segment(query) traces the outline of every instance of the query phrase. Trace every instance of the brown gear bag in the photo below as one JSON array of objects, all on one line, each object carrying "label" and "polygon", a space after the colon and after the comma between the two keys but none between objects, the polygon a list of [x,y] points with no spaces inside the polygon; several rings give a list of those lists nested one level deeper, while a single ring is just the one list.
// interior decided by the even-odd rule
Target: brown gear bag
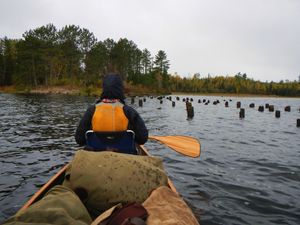
[{"label": "brown gear bag", "polygon": [[146,225],[146,220],[148,216],[148,214],[146,210],[141,204],[137,203],[129,203],[123,206],[120,204],[117,205],[108,210],[102,214],[95,220],[93,222],[91,225]]}]

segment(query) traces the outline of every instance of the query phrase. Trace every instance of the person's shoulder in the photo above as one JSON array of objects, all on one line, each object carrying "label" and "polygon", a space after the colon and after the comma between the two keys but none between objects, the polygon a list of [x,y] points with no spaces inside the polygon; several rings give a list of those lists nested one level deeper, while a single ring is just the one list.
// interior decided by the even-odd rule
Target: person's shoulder
[{"label": "person's shoulder", "polygon": [[89,105],[86,111],[89,112],[94,112],[95,110],[95,104],[90,104],[92,105]]},{"label": "person's shoulder", "polygon": [[88,107],[88,109],[92,109],[96,107],[96,104],[90,104]]},{"label": "person's shoulder", "polygon": [[134,108],[130,106],[125,104],[123,107],[125,113],[126,112],[134,114],[138,114],[138,113]]},{"label": "person's shoulder", "polygon": [[124,104],[123,107],[124,109],[129,110],[136,111],[134,108],[126,104]]}]

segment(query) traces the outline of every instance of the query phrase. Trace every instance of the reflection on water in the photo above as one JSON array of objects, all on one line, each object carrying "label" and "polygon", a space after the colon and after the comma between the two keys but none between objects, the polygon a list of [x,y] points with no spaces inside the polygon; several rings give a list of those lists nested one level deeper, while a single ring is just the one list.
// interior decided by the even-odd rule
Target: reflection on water
[{"label": "reflection on water", "polygon": [[[161,105],[157,99],[147,99],[142,108],[133,105],[144,119],[152,135],[189,135],[201,139],[202,153],[200,159],[193,159],[182,156],[160,144],[150,141],[145,145],[152,154],[163,157],[166,169],[178,190],[190,206],[202,224],[297,224],[300,220],[300,166],[299,162],[300,150],[300,128],[296,128],[296,119],[300,118],[300,114],[297,110],[300,106],[300,99],[266,98],[232,98],[227,109],[224,105],[224,100],[229,100],[229,97],[215,97],[193,96],[195,116],[191,121],[186,119],[185,103],[181,100],[176,102],[176,107],[172,107],[171,101],[165,100]],[[50,95],[18,95],[0,94],[0,172],[0,221],[14,214],[28,199],[37,190],[66,163],[71,159],[77,147],[73,136],[78,122],[88,105],[94,102],[95,98],[72,96]],[[274,112],[258,112],[257,107],[266,103],[275,104],[275,110],[281,110],[281,118],[275,118]],[[239,111],[236,107],[236,101],[240,101],[245,109],[245,119],[239,119]],[[198,103],[198,99],[221,100],[219,105]],[[284,112],[284,106],[291,105],[291,112]],[[255,103],[255,108],[248,107],[251,102]]]}]

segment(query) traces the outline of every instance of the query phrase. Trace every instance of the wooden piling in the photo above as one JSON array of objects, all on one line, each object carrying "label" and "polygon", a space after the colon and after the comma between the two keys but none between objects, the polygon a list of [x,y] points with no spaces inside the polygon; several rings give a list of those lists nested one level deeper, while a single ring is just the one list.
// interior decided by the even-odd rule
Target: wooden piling
[{"label": "wooden piling", "polygon": [[280,111],[278,110],[275,111],[275,116],[276,118],[280,118]]},{"label": "wooden piling", "polygon": [[240,108],[241,106],[241,102],[238,101],[237,104],[237,108]]},{"label": "wooden piling", "polygon": [[253,104],[252,102],[249,106],[250,108],[254,108],[255,106],[254,102]]},{"label": "wooden piling", "polygon": [[189,118],[193,118],[194,116],[194,109],[192,105],[192,103],[187,101],[186,103],[187,117]]},{"label": "wooden piling", "polygon": [[225,103],[225,107],[229,107],[229,104],[227,100]]},{"label": "wooden piling", "polygon": [[141,99],[139,99],[139,107],[142,107],[143,105],[143,100]]},{"label": "wooden piling", "polygon": [[160,104],[163,104],[163,100],[160,100]]},{"label": "wooden piling", "polygon": [[240,108],[239,117],[241,118],[245,118],[245,109],[244,108]]},{"label": "wooden piling", "polygon": [[274,112],[274,105],[269,105],[269,112]]},{"label": "wooden piling", "polygon": [[201,100],[199,98],[198,103],[201,103]]},{"label": "wooden piling", "polygon": [[260,112],[264,112],[264,106],[262,105],[258,107],[258,111]]},{"label": "wooden piling", "polygon": [[220,103],[220,101],[218,100],[216,100],[212,102],[214,103],[212,104],[216,105]]},{"label": "wooden piling", "polygon": [[177,96],[176,99],[178,101],[181,99]]},{"label": "wooden piling", "polygon": [[143,98],[143,102],[146,102],[146,98]]},{"label": "wooden piling", "polygon": [[172,101],[172,107],[175,107],[175,101]]},{"label": "wooden piling", "polygon": [[265,105],[266,110],[268,107],[269,109],[269,104],[267,102]]},{"label": "wooden piling", "polygon": [[291,111],[291,107],[290,106],[286,106],[285,109],[286,112],[290,112]]},{"label": "wooden piling", "polygon": [[131,104],[134,104],[135,100],[135,97],[131,97]]},{"label": "wooden piling", "polygon": [[300,127],[300,119],[297,119],[297,127]]}]

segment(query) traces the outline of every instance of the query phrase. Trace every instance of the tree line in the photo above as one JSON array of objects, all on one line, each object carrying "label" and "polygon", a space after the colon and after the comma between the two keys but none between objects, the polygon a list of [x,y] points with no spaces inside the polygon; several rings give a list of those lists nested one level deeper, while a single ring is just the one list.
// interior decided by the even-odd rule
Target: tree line
[{"label": "tree line", "polygon": [[124,81],[136,84],[153,85],[154,87],[163,88],[167,87],[169,61],[165,52],[160,49],[153,58],[148,49],[139,49],[135,43],[125,38],[121,38],[117,42],[109,38],[103,41],[98,41],[92,32],[86,29],[73,25],[68,25],[59,30],[52,24],[48,25],[24,32],[22,39],[9,39],[6,37],[0,39],[0,86],[9,85],[14,85],[22,87],[35,87],[41,85],[52,86],[50,85],[71,84],[89,86],[99,82],[104,74],[112,71],[119,72],[123,77]]},{"label": "tree line", "polygon": [[255,81],[255,80],[248,78],[246,73],[242,74],[240,72],[233,76],[222,76],[210,77],[209,75],[206,77],[200,78],[199,74],[195,74],[192,78],[182,78],[177,75],[170,78],[170,84],[171,91],[191,92],[198,93],[222,93],[245,94],[267,95],[290,96],[300,96],[300,82],[296,81],[292,81],[268,82]]},{"label": "tree line", "polygon": [[105,73],[111,71],[119,72],[122,75],[125,82],[135,85],[141,85],[153,90],[168,92],[174,91],[181,92],[208,93],[230,93],[267,94],[285,96],[300,96],[300,85],[298,81],[262,82],[247,78],[247,74],[238,73],[233,76],[201,77],[200,74],[196,74],[191,78],[183,78],[176,74],[172,75],[168,74],[170,64],[165,51],[160,50],[153,57],[148,49],[139,49],[137,45],[132,41],[125,38],[122,38],[117,41],[109,38],[103,41],[98,41],[94,34],[87,29],[72,25],[68,25],[58,30],[53,24],[49,24],[25,32],[21,39],[9,39],[6,37],[0,39],[0,86],[4,86],[13,85],[20,88],[33,88],[39,86],[70,85],[75,85],[80,87],[99,86],[102,78]]}]

